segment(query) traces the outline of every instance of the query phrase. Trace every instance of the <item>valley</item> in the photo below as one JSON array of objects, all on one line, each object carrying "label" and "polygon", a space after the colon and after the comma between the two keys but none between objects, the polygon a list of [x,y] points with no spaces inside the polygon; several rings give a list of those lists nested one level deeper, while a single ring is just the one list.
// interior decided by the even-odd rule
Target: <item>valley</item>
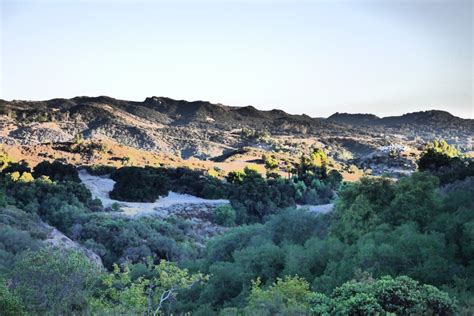
[{"label": "valley", "polygon": [[474,316],[474,207],[473,0],[287,1],[104,1],[0,0],[0,316]]},{"label": "valley", "polygon": [[[435,315],[469,315],[474,309],[472,281],[474,200],[473,120],[458,118],[441,111],[415,112],[396,117],[381,118],[365,114],[335,114],[327,118],[292,115],[279,110],[260,111],[253,107],[232,107],[200,101],[188,102],[153,96],[140,103],[103,97],[79,97],[44,101],[0,101],[0,304],[9,304],[10,315],[81,314],[154,315],[270,315],[268,311],[277,310],[283,315],[370,315],[381,313]],[[384,293],[392,293],[395,303],[388,303]]]}]

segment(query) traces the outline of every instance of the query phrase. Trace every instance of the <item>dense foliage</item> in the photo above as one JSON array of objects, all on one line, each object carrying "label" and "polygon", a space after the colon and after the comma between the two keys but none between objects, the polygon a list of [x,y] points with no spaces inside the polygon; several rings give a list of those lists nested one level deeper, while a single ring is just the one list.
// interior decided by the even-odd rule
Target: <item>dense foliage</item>
[{"label": "dense foliage", "polygon": [[[144,168],[136,167],[123,167],[109,173],[111,177],[116,183],[110,197],[120,200],[128,201],[153,202],[161,196],[166,196],[170,190],[178,193],[189,194],[205,198],[222,198],[228,196],[228,188],[225,183],[213,177],[208,177],[204,176],[203,172],[195,171],[185,168],[168,169],[148,167]],[[97,173],[102,171],[92,170]]]},{"label": "dense foliage", "polygon": [[[362,178],[359,182],[340,184],[340,175],[327,170],[325,152],[315,151],[312,155],[301,159],[302,168],[293,178],[265,177],[250,168],[228,175],[226,181],[197,171],[178,169],[124,167],[116,170],[101,168],[96,170],[99,174],[110,173],[117,182],[116,192],[137,200],[152,199],[168,190],[211,198],[229,198],[232,204],[217,208],[211,215],[213,220],[226,228],[224,233],[207,240],[193,232],[187,220],[171,217],[164,219],[153,217],[129,218],[106,210],[75,177],[77,169],[59,162],[45,163],[31,171],[27,164],[0,156],[0,306],[4,315],[114,314],[147,315],[190,313],[198,315],[273,315],[277,314],[306,315],[372,315],[377,314],[470,315],[474,310],[474,184],[469,160],[452,156],[449,162],[462,161],[464,167],[457,169],[427,169],[396,181],[385,178]],[[44,223],[55,227],[76,243],[100,256],[103,267],[90,259],[84,252],[48,246],[52,228]],[[319,215],[294,207],[296,203],[328,203],[338,191],[333,212]],[[275,161],[268,161],[268,167],[275,170]],[[141,192],[129,193],[132,186]]]},{"label": "dense foliage", "polygon": [[185,306],[191,310],[207,303],[217,309],[228,306],[244,307],[253,281],[258,277],[263,286],[269,286],[284,276],[298,275],[308,281],[313,290],[329,295],[337,287],[355,277],[362,270],[377,278],[387,275],[395,276],[404,275],[419,281],[441,287],[457,296],[466,310],[473,309],[474,255],[472,248],[474,217],[474,187],[470,178],[440,190],[438,178],[420,173],[396,182],[384,178],[376,179],[363,178],[361,182],[345,185],[340,192],[334,213],[326,216],[316,216],[296,210],[290,210],[273,216],[262,225],[241,226],[213,239],[208,245],[205,258],[195,262],[194,268],[211,275],[209,282],[197,293],[188,294],[194,299]]},{"label": "dense foliage", "polygon": [[421,171],[426,171],[437,176],[442,184],[451,183],[458,180],[464,180],[465,178],[474,176],[474,161],[472,158],[462,157],[456,148],[452,147],[443,140],[439,141],[436,141],[426,146],[418,162],[418,169]]},{"label": "dense foliage", "polygon": [[[14,181],[9,174],[5,174],[0,184],[0,197],[3,196],[3,205],[9,208],[0,209],[0,236],[4,237],[0,242],[3,247],[0,251],[5,251],[0,260],[8,261],[5,265],[11,264],[11,257],[20,251],[39,248],[37,241],[46,239],[47,232],[42,225],[36,223],[41,220],[61,231],[73,240],[83,244],[101,256],[105,266],[110,267],[115,263],[128,261],[137,262],[149,256],[153,256],[157,259],[179,260],[195,256],[197,251],[192,240],[195,236],[190,236],[189,225],[186,221],[176,218],[170,218],[163,220],[152,217],[145,217],[135,220],[129,218],[113,216],[105,212],[101,205],[100,201],[92,199],[91,194],[82,184],[72,181],[53,181],[43,175],[38,178],[27,181]],[[0,271],[4,267],[0,264]]]},{"label": "dense foliage", "polygon": [[168,181],[165,175],[152,168],[124,167],[112,173],[111,178],[116,181],[113,189],[110,193],[110,198],[126,201],[153,202],[159,198],[159,197],[168,193],[167,185]]},{"label": "dense foliage", "polygon": [[101,277],[96,296],[91,303],[94,312],[101,314],[114,314],[125,315],[129,314],[140,315],[155,315],[160,314],[165,310],[169,311],[172,305],[176,300],[178,295],[181,290],[189,288],[198,283],[205,281],[208,277],[199,273],[191,274],[188,270],[179,268],[174,264],[163,260],[156,265],[149,262],[135,265],[125,264],[121,269],[118,265],[114,265],[112,272],[105,274]]},{"label": "dense foliage", "polygon": [[394,278],[386,276],[379,279],[368,278],[350,281],[334,289],[330,295],[312,292],[309,285],[304,278],[287,276],[283,279],[277,277],[277,281],[265,289],[261,288],[259,279],[253,283],[245,311],[251,314],[267,315],[282,314],[306,314],[310,312],[317,315],[375,315],[385,313],[393,313],[397,315],[450,315],[456,313],[456,301],[452,299],[445,293],[430,285],[421,285],[413,279],[403,276]]},{"label": "dense foliage", "polygon": [[45,248],[34,252],[27,251],[21,254],[15,262],[14,269],[10,272],[12,285],[11,284],[12,291],[18,295],[30,313],[35,314],[43,314],[62,315],[77,311],[78,312],[86,310],[93,291],[93,286],[95,281],[99,274],[99,270],[81,254],[76,252],[67,252]]},{"label": "dense foliage", "polygon": [[51,163],[48,161],[44,161],[38,164],[34,169],[33,175],[36,179],[42,176],[47,176],[49,179],[57,181],[71,181],[80,182],[77,170],[74,166],[67,164],[61,162],[57,160]]},{"label": "dense foliage", "polygon": [[[268,172],[266,178],[255,170],[247,168],[241,171],[230,172],[224,181],[213,176],[206,175],[201,171],[195,171],[185,168],[168,169],[164,168],[155,168],[123,167],[111,172],[111,178],[116,181],[114,189],[110,194],[112,198],[129,201],[152,202],[171,191],[188,194],[210,199],[229,199],[236,214],[236,224],[259,222],[263,222],[266,216],[277,213],[284,208],[293,207],[297,204],[322,204],[329,203],[334,196],[334,192],[339,186],[343,177],[335,170],[327,171],[328,158],[322,150],[316,149],[308,156],[301,156],[301,163],[296,175],[286,180],[274,172],[278,165],[274,158],[264,157],[265,163],[272,176]],[[100,172],[104,168],[100,168],[92,172]]]}]

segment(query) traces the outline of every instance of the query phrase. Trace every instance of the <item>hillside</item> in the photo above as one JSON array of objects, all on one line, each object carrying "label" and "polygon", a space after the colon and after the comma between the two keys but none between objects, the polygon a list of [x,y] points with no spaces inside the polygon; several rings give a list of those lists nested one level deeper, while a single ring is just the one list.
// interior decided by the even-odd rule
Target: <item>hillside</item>
[{"label": "hillside", "polygon": [[292,115],[281,110],[261,111],[252,106],[236,107],[210,103],[205,101],[193,101],[175,100],[164,97],[153,97],[147,98],[142,102],[120,100],[104,96],[98,97],[77,97],[70,99],[55,99],[44,101],[27,101],[15,100],[10,102],[0,99],[0,113],[5,115],[14,116],[21,121],[27,120],[32,121],[54,119],[59,121],[73,119],[87,123],[89,128],[95,128],[101,125],[114,122],[126,123],[126,118],[120,116],[126,113],[129,117],[128,124],[135,119],[141,119],[157,125],[177,126],[203,126],[228,130],[244,127],[263,129],[276,133],[296,133],[311,134],[324,129],[332,131],[342,127],[338,124],[357,125],[380,125],[384,127],[417,124],[421,129],[428,128],[451,128],[455,127],[473,130],[474,126],[473,120],[456,117],[447,112],[434,110],[409,113],[399,116],[386,117],[380,118],[372,114],[363,114],[335,113],[326,119],[318,118],[312,118],[306,115]]},{"label": "hillside", "polygon": [[439,129],[444,128],[452,129],[457,127],[461,129],[467,129],[472,131],[473,125],[473,120],[459,118],[445,111],[433,110],[422,111],[404,114],[400,116],[393,116],[381,118],[372,114],[361,114],[339,113],[337,112],[329,117],[328,120],[333,122],[357,126],[366,125],[375,125],[387,127],[400,127],[406,125],[416,125],[422,128],[430,127]]},{"label": "hillside", "polygon": [[344,124],[353,125],[369,125],[378,123],[381,119],[377,116],[372,114],[361,114],[341,113],[337,112],[326,118],[330,121],[331,121]]},{"label": "hillside", "polygon": [[[431,111],[410,113],[399,116],[380,118],[371,114],[358,114],[336,113],[328,118],[312,118],[306,115],[292,115],[281,110],[261,111],[252,106],[236,107],[202,101],[191,102],[161,97],[150,97],[141,102],[120,100],[104,96],[96,97],[77,97],[70,99],[55,99],[43,101],[0,100],[0,141],[11,150],[19,152],[31,163],[39,159],[41,153],[76,164],[98,162],[113,163],[127,158],[125,154],[119,155],[122,146],[143,152],[135,160],[145,163],[151,159],[145,157],[155,154],[177,156],[171,160],[195,158],[202,160],[214,159],[224,162],[244,147],[297,157],[315,147],[324,147],[335,162],[347,169],[352,163],[363,169],[376,169],[375,173],[392,172],[385,159],[373,158],[387,153],[386,148],[401,148],[401,160],[394,165],[395,169],[412,170],[418,149],[425,143],[436,138],[443,138],[465,152],[472,151],[474,121],[456,117],[444,111]],[[81,155],[73,157],[71,147],[75,141],[83,139],[91,143],[81,147]]]}]

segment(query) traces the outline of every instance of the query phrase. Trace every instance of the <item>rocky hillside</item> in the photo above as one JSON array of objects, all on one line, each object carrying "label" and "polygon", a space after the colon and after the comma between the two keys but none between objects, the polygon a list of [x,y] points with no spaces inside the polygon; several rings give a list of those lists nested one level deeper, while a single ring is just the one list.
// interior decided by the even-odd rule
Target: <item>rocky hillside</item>
[{"label": "rocky hillside", "polygon": [[[351,151],[345,144],[354,142],[366,148],[372,148],[410,142],[415,146],[436,138],[444,138],[468,151],[472,149],[472,136],[474,132],[474,121],[458,118],[446,112],[438,111],[417,112],[395,117],[380,118],[370,114],[344,114],[336,113],[327,119],[310,117],[306,115],[292,115],[280,110],[262,111],[251,106],[235,107],[201,101],[190,102],[162,97],[149,97],[142,102],[128,101],[103,96],[99,97],[77,97],[70,99],[55,99],[44,101],[8,101],[0,100],[0,141],[8,146],[40,144],[61,144],[70,143],[78,139],[105,140],[147,151],[175,154],[183,158],[194,157],[204,159],[221,156],[247,146],[276,151],[284,151],[295,154],[304,149],[304,144],[318,142],[323,146],[331,146]],[[359,151],[349,153],[358,156]],[[361,146],[350,146],[355,149]]]}]

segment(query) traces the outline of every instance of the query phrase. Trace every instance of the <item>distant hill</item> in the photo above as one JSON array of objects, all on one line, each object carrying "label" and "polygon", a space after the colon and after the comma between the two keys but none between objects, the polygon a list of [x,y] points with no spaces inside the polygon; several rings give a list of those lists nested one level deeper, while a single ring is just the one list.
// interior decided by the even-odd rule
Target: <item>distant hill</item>
[{"label": "distant hill", "polygon": [[351,125],[370,125],[380,120],[381,119],[377,116],[373,114],[358,114],[342,113],[336,112],[326,119],[330,120],[328,121],[333,121],[339,123]]},{"label": "distant hill", "polygon": [[[235,150],[244,146],[275,146],[270,143],[262,143],[262,135],[269,135],[303,139],[323,141],[332,137],[380,139],[382,144],[386,143],[386,135],[401,135],[409,139],[431,140],[435,138],[445,138],[469,148],[474,132],[474,121],[456,117],[447,112],[433,111],[417,112],[396,116],[380,118],[372,114],[358,114],[336,113],[327,118],[313,118],[306,115],[293,115],[280,110],[261,111],[252,106],[238,107],[215,104],[205,101],[194,101],[176,100],[164,97],[150,97],[141,102],[115,99],[107,96],[92,97],[82,96],[69,99],[55,99],[43,101],[0,100],[0,126],[4,127],[0,132],[1,143],[28,145],[40,143],[58,143],[70,141],[79,134],[88,139],[98,139],[105,138],[129,146],[146,150],[177,153],[184,157],[192,156],[202,158],[216,157],[230,150]],[[297,150],[296,146],[289,145],[281,144],[292,150]]]},{"label": "distant hill", "polygon": [[463,124],[470,121],[452,115],[449,112],[437,110],[430,110],[426,111],[416,112],[405,114],[401,116],[396,116],[386,117],[382,118],[380,123],[384,125],[392,125],[415,124],[425,124],[423,125],[432,124],[450,125],[453,124]]},{"label": "distant hill", "polygon": [[141,102],[120,100],[104,96],[97,97],[77,97],[70,99],[55,99],[44,101],[9,101],[0,100],[0,113],[7,113],[11,112],[20,113],[22,117],[30,117],[40,113],[49,113],[60,121],[64,119],[62,115],[80,117],[81,121],[94,126],[123,119],[125,113],[156,123],[172,126],[188,126],[188,125],[222,129],[226,130],[245,127],[256,129],[265,129],[277,133],[310,133],[323,128],[334,129],[338,124],[319,118],[312,118],[306,115],[292,115],[280,110],[262,111],[252,106],[240,107],[227,106],[220,104],[215,104],[205,101],[194,101],[176,100],[164,97],[150,97]]},{"label": "distant hill", "polygon": [[164,124],[181,125],[187,125],[193,123],[208,123],[213,122],[213,126],[223,123],[225,127],[246,126],[251,126],[263,128],[279,128],[283,125],[289,127],[306,126],[310,131],[312,127],[334,127],[334,123],[339,124],[358,126],[363,125],[374,125],[397,126],[408,124],[431,125],[449,125],[453,124],[472,125],[472,120],[459,118],[445,111],[433,110],[409,113],[399,116],[393,116],[381,118],[373,114],[354,114],[337,112],[326,119],[318,118],[312,118],[306,115],[293,115],[277,109],[269,111],[259,110],[252,106],[237,107],[215,104],[205,101],[194,101],[176,100],[164,97],[150,97],[141,102],[121,100],[105,96],[97,97],[77,97],[70,99],[55,99],[44,101],[24,101],[18,100],[10,101],[0,100],[0,114],[14,111],[27,116],[39,112],[48,112],[52,111],[58,113],[80,114],[87,118],[95,120],[106,120],[114,116],[112,111],[101,112],[100,108],[105,106],[129,113],[145,119]]},{"label": "distant hill", "polygon": [[427,111],[424,111],[409,113],[399,116],[393,116],[381,118],[372,114],[364,114],[336,113],[327,118],[330,121],[338,123],[356,126],[367,125],[377,125],[389,127],[393,127],[407,125],[430,126],[437,127],[453,127],[457,126],[460,127],[464,126],[468,127],[473,125],[473,120],[459,118],[445,111],[435,110],[431,110]]}]

